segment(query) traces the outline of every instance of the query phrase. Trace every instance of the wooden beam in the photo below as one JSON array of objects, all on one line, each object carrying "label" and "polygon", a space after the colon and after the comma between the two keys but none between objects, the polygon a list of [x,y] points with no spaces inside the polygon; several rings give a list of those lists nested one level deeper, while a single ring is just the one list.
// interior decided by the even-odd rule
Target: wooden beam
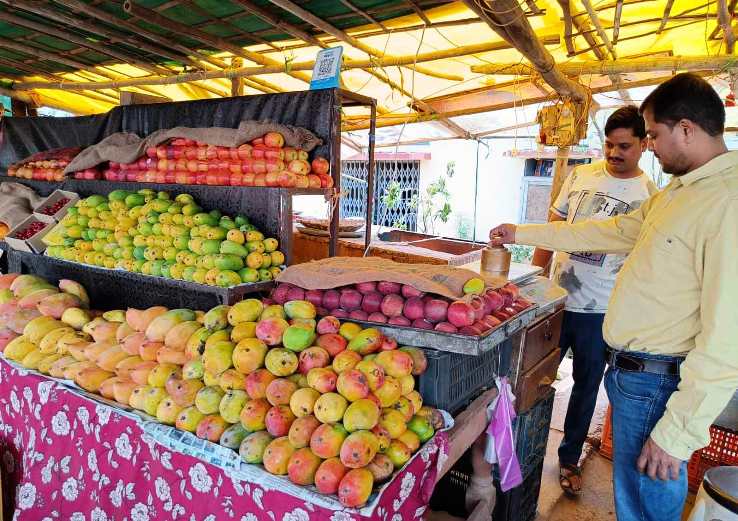
[{"label": "wooden beam", "polygon": [[669,19],[670,12],[674,2],[674,0],[667,0],[662,19],[658,29],[657,30],[657,34],[660,34],[664,29]]},{"label": "wooden beam", "polygon": [[[235,78],[231,78],[231,89],[230,93],[231,97],[239,96],[243,96],[244,87],[244,83],[242,78],[237,77]],[[238,68],[243,66],[243,59],[239,57],[233,57],[231,60],[231,64],[233,68]]]},{"label": "wooden beam", "polygon": [[35,93],[28,91],[20,91],[8,89],[0,86],[0,95],[6,96],[12,99],[16,99],[24,103],[35,106],[38,105],[38,97]]},{"label": "wooden beam", "polygon": [[537,15],[542,14],[542,10],[537,5],[535,1],[536,0],[525,0],[528,7],[532,14]]},{"label": "wooden beam", "polygon": [[[172,20],[160,14],[136,4],[129,0],[124,0],[123,8],[125,12],[138,19],[154,24],[167,30],[193,38],[218,50],[226,51],[236,56],[247,59],[257,64],[266,66],[273,65],[281,65],[284,70],[284,65],[273,59],[263,55],[246,50],[217,37]],[[308,83],[310,82],[310,74],[298,72],[290,72],[283,70],[287,74]]]},{"label": "wooden beam", "polygon": [[519,6],[516,0],[496,0],[492,3],[487,3],[484,8],[480,7],[475,0],[464,0],[465,4],[487,22],[491,29],[515,45],[520,52],[532,63],[543,78],[561,97],[567,97],[579,101],[585,101],[589,96],[584,87],[568,78],[561,73],[553,57],[539,40]]},{"label": "wooden beam", "polygon": [[135,66],[152,74],[161,74],[162,68],[157,67],[141,60],[137,57],[129,54],[117,51],[109,45],[100,45],[89,40],[78,36],[68,31],[61,30],[51,26],[35,22],[25,18],[6,12],[0,12],[0,19],[7,22],[53,36],[58,39],[76,44],[80,46],[111,57],[121,61]]},{"label": "wooden beam", "polygon": [[120,95],[120,106],[164,103],[171,102],[171,99],[163,96],[158,96],[124,91]]},{"label": "wooden beam", "polygon": [[573,31],[573,22],[571,12],[570,3],[567,1],[560,1],[559,3],[562,9],[564,21],[564,38],[567,50],[569,56],[573,55],[576,51],[576,49],[572,35]]},{"label": "wooden beam", "polygon": [[[717,56],[659,57],[602,61],[571,62],[559,64],[559,69],[568,76],[576,76],[590,74],[605,75],[644,72],[684,70],[724,70],[738,67],[738,57],[723,55]],[[500,75],[533,75],[537,72],[532,66],[515,63],[500,63],[471,66],[472,72],[478,73]]]},{"label": "wooden beam", "polygon": [[414,0],[404,0],[415,12],[427,27],[431,22],[423,11]]},{"label": "wooden beam", "polygon": [[588,13],[592,22],[595,27],[597,32],[607,48],[610,54],[613,59],[617,59],[616,52],[605,31],[603,28],[596,11],[593,9],[592,5],[589,0],[580,0],[584,6]]},{"label": "wooden beam", "polygon": [[[462,93],[446,97],[440,101],[424,100],[441,114],[447,117],[453,117],[484,113],[559,100],[560,96],[555,93],[548,96],[536,96],[532,86],[516,82],[516,87],[509,91],[498,91],[493,88],[477,89],[473,99],[469,99],[469,93]],[[434,117],[423,114],[407,114],[378,116],[377,127],[383,127],[428,121],[433,121]],[[358,115],[343,117],[343,131],[356,131],[368,128],[369,121],[366,115]],[[592,79],[590,86],[590,93],[597,94],[617,91],[617,87],[612,84],[607,77]],[[641,80],[627,82],[628,89],[656,85],[670,79],[672,75],[660,75]],[[697,75],[706,76],[711,75],[713,71],[693,71]],[[490,92],[479,92],[483,90]]]},{"label": "wooden beam", "polygon": [[[303,8],[295,4],[290,0],[269,0],[269,1],[301,19],[306,21],[315,27],[358,49],[375,58],[383,58],[385,54],[382,52],[364,43],[316,16]],[[408,64],[407,67],[413,69],[417,72],[430,76],[453,81],[463,81],[463,77],[456,75],[443,73],[438,71],[415,65]]]},{"label": "wooden beam", "polygon": [[728,8],[727,0],[717,0],[717,14],[718,22],[721,27],[723,32],[723,36],[726,46],[726,50],[729,55],[734,53],[735,37],[732,26],[732,18]]},{"label": "wooden beam", "polygon": [[374,17],[364,10],[360,9],[348,0],[339,0],[341,4],[342,4],[361,16],[371,23],[381,28],[383,32],[387,33],[387,30],[383,23]]},{"label": "wooden beam", "polygon": [[[353,60],[348,63],[344,64],[344,69],[365,69],[375,67],[388,67],[433,61],[462,56],[466,56],[510,48],[509,44],[505,42],[486,42],[479,44],[452,48],[415,55],[391,56],[379,59],[359,60]],[[118,86],[155,85],[166,85],[192,81],[242,76],[251,77],[258,75],[279,73],[284,72],[284,64],[275,66],[255,67],[244,67],[240,69],[208,71],[204,72],[178,74],[165,77],[154,77],[150,76],[119,82],[113,82]],[[27,88],[49,88],[59,90],[76,90],[94,88],[112,88],[108,82],[88,84],[66,82],[59,84],[36,82]],[[291,64],[291,71],[305,71],[312,70],[315,61],[299,62]]]},{"label": "wooden beam", "polygon": [[615,9],[615,13],[613,27],[613,34],[612,41],[613,45],[616,45],[618,40],[619,35],[622,12],[623,4],[623,0],[617,0]]},{"label": "wooden beam", "polygon": [[[180,52],[182,48],[171,42],[167,42],[164,38],[147,31],[106,12],[75,0],[58,0],[62,5],[76,12],[81,12],[91,17],[95,21],[82,20],[77,17],[67,15],[59,11],[48,7],[48,2],[42,2],[34,0],[0,0],[3,3],[29,11],[62,23],[74,29],[82,29],[91,33],[104,36],[114,41],[120,41],[153,54],[171,59],[180,63],[189,63],[199,68],[200,64],[184,52],[180,54],[168,49],[172,48]],[[97,20],[103,21],[115,27],[119,27],[131,31],[133,35],[126,34],[119,31],[110,30],[102,26]],[[142,41],[138,35],[156,44],[152,45]]]}]

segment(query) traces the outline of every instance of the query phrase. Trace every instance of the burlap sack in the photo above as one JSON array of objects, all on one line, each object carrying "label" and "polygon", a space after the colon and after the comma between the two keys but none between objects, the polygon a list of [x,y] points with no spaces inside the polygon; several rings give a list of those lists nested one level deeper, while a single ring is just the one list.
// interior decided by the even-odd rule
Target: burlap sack
[{"label": "burlap sack", "polygon": [[291,266],[278,275],[277,282],[289,283],[305,289],[329,289],[363,282],[380,281],[387,281],[410,285],[421,291],[441,295],[451,299],[458,299],[464,297],[463,286],[471,278],[481,276],[474,271],[443,265],[413,264],[398,263],[387,259],[376,257],[334,257]]},{"label": "burlap sack", "polygon": [[4,223],[11,229],[28,217],[32,213],[33,209],[43,198],[37,195],[33,189],[18,183],[4,182],[0,184],[0,222]]},{"label": "burlap sack", "polygon": [[71,163],[64,169],[65,174],[92,168],[107,161],[122,163],[131,163],[144,155],[147,148],[156,146],[170,139],[179,138],[191,139],[214,146],[235,147],[260,137],[269,132],[278,132],[283,135],[287,146],[299,148],[309,152],[322,143],[322,140],[306,129],[265,121],[244,120],[237,129],[218,127],[200,128],[178,127],[156,131],[143,139],[132,133],[120,133],[112,134],[98,143],[87,148],[77,155]]}]

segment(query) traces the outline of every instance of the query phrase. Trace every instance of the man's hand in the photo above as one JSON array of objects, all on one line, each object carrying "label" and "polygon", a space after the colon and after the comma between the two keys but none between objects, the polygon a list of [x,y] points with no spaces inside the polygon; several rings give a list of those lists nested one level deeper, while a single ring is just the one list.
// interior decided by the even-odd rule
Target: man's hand
[{"label": "man's hand", "polygon": [[662,449],[649,437],[644,445],[641,453],[637,461],[637,467],[641,473],[645,473],[652,479],[659,479],[665,481],[669,479],[675,480],[679,478],[679,474],[682,461],[670,455]]},{"label": "man's hand", "polygon": [[512,224],[502,224],[492,229],[489,234],[490,244],[494,246],[499,246],[505,244],[515,244],[516,225]]}]

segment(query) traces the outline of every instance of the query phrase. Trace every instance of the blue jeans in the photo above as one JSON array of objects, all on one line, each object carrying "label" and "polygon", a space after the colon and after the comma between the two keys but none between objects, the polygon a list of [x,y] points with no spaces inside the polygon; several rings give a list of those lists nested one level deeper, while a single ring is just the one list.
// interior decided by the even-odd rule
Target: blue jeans
[{"label": "blue jeans", "polygon": [[[637,460],[644,445],[655,425],[664,413],[668,399],[677,388],[679,377],[642,372],[630,372],[611,367],[606,371],[605,384],[612,410],[613,456],[614,490],[617,521],[680,521],[687,494],[687,475],[686,462],[682,463],[679,479],[663,481],[657,479],[653,480],[638,470]],[[649,358],[664,359],[658,356],[638,354]]]},{"label": "blue jeans", "polygon": [[577,465],[587,436],[596,404],[599,389],[606,363],[606,345],[603,339],[602,329],[604,314],[596,313],[582,313],[565,311],[562,326],[561,338],[559,344],[562,359],[570,347],[573,353],[573,378],[574,382],[568,406],[564,426],[564,436],[558,450],[560,465]]}]

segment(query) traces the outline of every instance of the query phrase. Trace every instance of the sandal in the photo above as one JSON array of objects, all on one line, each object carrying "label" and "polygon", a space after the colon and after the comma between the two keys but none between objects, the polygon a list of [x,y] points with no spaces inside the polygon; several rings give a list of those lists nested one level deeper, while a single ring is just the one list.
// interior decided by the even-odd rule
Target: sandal
[{"label": "sandal", "polygon": [[570,464],[561,464],[560,467],[559,482],[562,489],[567,495],[574,497],[578,496],[581,491],[582,478],[581,477],[581,470],[578,466]]}]

